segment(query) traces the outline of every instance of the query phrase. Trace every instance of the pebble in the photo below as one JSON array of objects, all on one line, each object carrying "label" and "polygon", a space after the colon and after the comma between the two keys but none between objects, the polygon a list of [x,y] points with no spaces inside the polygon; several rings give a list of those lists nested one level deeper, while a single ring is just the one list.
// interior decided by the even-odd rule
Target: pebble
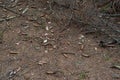
[{"label": "pebble", "polygon": [[43,43],[47,43],[48,41],[46,38],[43,42]]},{"label": "pebble", "polygon": [[47,32],[49,29],[49,27],[47,25],[45,29],[46,29]]}]

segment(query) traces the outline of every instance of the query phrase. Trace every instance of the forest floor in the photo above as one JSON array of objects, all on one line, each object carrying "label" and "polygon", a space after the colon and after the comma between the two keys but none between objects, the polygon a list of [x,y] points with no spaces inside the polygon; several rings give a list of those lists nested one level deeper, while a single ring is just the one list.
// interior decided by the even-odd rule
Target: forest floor
[{"label": "forest floor", "polygon": [[[6,8],[0,7],[0,80],[119,80],[120,78],[120,49],[119,45],[109,45],[106,47],[102,47],[99,45],[99,41],[105,37],[99,33],[95,34],[94,33],[90,34],[85,34],[83,26],[79,24],[79,26],[75,24],[73,24],[65,30],[61,31],[62,30],[56,22],[54,22],[51,16],[51,15],[48,14],[52,12],[45,7],[41,6],[39,0],[28,2],[24,0],[21,0],[18,4],[17,6],[8,9]],[[13,4],[8,4],[7,2],[4,4],[12,5],[16,5],[15,3]]]}]

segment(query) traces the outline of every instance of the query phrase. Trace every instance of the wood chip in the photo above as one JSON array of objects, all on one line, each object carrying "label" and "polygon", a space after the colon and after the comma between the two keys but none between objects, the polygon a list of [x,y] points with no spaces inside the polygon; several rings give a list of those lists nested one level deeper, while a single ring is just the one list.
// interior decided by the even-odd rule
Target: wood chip
[{"label": "wood chip", "polygon": [[69,57],[65,54],[62,55],[67,58]]},{"label": "wood chip", "polygon": [[38,65],[39,64],[40,65],[47,64],[47,62],[45,61],[39,61]]},{"label": "wood chip", "polygon": [[80,50],[84,50],[85,46],[83,45],[81,45],[80,48]]},{"label": "wood chip", "polygon": [[54,74],[56,72],[51,71],[47,71],[46,74]]},{"label": "wood chip", "polygon": [[82,53],[83,58],[84,57],[88,57],[86,58],[90,57],[88,54]]}]

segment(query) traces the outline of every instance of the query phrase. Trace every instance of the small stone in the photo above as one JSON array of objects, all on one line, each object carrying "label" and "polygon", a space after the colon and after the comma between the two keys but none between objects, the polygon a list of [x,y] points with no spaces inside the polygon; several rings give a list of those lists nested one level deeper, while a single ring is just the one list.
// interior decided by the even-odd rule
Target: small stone
[{"label": "small stone", "polygon": [[45,36],[49,35],[47,34],[49,33],[45,33]]},{"label": "small stone", "polygon": [[96,46],[95,48],[96,52],[98,49]]},{"label": "small stone", "polygon": [[55,45],[53,45],[53,48],[56,49],[58,47]]},{"label": "small stone", "polygon": [[41,48],[39,47],[35,47],[36,50],[39,50]]},{"label": "small stone", "polygon": [[34,74],[32,71],[31,75],[33,76]]},{"label": "small stone", "polygon": [[18,45],[21,43],[19,42],[17,43],[15,44]]},{"label": "small stone", "polygon": [[83,43],[79,42],[77,43],[80,45]]},{"label": "small stone", "polygon": [[51,24],[51,22],[48,22],[48,24]]},{"label": "small stone", "polygon": [[45,53],[48,53],[48,50],[45,50]]},{"label": "small stone", "polygon": [[84,37],[84,35],[80,35],[79,39],[83,39]]},{"label": "small stone", "polygon": [[47,43],[49,41],[46,39],[42,42]]},{"label": "small stone", "polygon": [[49,27],[47,25],[45,29],[48,31],[49,29]]}]

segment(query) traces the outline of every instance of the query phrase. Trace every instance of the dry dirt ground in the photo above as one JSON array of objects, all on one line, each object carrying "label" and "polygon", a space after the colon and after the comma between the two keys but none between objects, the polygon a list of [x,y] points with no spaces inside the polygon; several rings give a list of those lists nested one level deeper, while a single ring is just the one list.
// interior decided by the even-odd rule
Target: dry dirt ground
[{"label": "dry dirt ground", "polygon": [[[86,35],[84,34],[82,25],[77,26],[73,24],[64,31],[63,30],[60,34],[61,29],[53,20],[48,14],[51,13],[50,10],[46,9],[46,7],[41,6],[39,0],[34,1],[30,0],[29,2],[22,0],[17,5],[14,3],[8,3],[11,0],[6,0],[4,1],[9,1],[3,4],[7,5],[9,8],[9,4],[14,6],[8,9],[11,9],[9,10],[1,7],[0,10],[0,80],[120,80],[120,72],[119,68],[120,60],[120,47],[117,45],[113,45],[109,47],[104,48],[99,46],[99,42],[101,38],[96,38],[96,36],[100,36],[103,37],[99,34],[93,35]],[[113,67],[115,68],[110,68]]]}]

